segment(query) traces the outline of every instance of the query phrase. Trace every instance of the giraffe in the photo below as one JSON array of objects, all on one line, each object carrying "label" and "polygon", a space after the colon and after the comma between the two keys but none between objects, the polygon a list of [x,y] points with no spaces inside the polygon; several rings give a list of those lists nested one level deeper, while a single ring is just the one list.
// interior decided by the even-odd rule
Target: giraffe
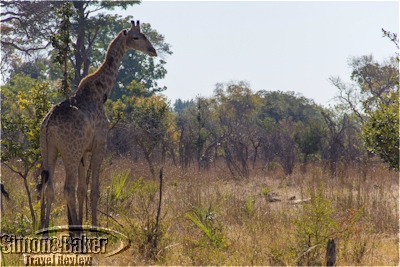
[{"label": "giraffe", "polygon": [[[92,74],[82,79],[74,95],[54,106],[52,108],[42,121],[40,131],[40,146],[43,162],[43,170],[41,174],[41,181],[37,189],[41,190],[42,184],[46,186],[41,195],[41,216],[40,225],[41,229],[49,227],[50,209],[54,199],[53,178],[58,154],[59,152],[64,163],[66,174],[64,189],[64,194],[66,199],[68,211],[68,224],[77,226],[82,225],[83,213],[83,205],[87,191],[86,176],[86,170],[89,165],[88,156],[91,152],[90,164],[92,173],[91,191],[90,195],[92,219],[92,225],[97,227],[97,206],[100,195],[99,184],[99,173],[106,147],[106,139],[109,126],[109,121],[106,116],[103,105],[111,91],[114,85],[123,55],[130,49],[134,49],[152,56],[157,56],[156,51],[144,34],[140,32],[140,23],[131,21],[131,28],[122,30],[110,44],[107,50],[105,59],[99,69]],[[78,203],[78,209],[76,205],[76,199]]]}]

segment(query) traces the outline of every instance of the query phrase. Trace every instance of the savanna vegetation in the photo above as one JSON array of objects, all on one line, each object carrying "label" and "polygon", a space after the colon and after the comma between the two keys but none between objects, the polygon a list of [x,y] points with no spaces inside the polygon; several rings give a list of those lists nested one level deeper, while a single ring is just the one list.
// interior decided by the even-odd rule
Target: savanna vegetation
[{"label": "savanna vegetation", "polygon": [[[326,107],[293,92],[269,91],[253,91],[248,82],[238,81],[216,84],[213,95],[186,100],[177,99],[173,104],[161,93],[168,88],[158,86],[157,82],[167,74],[166,61],[172,52],[164,37],[148,24],[142,23],[142,29],[163,57],[156,60],[133,50],[124,58],[113,93],[104,106],[111,122],[108,138],[108,150],[102,167],[99,210],[99,221],[101,225],[118,231],[128,236],[132,243],[129,250],[110,258],[94,257],[95,265],[324,265],[326,243],[331,237],[336,241],[337,255],[336,265],[398,265],[399,142],[399,85],[398,54],[378,63],[371,55],[350,58],[348,64],[352,74],[348,83],[337,77],[329,77],[332,88],[338,90],[334,106]],[[11,199],[2,201],[1,232],[33,236],[40,217],[40,205],[35,192],[41,160],[39,142],[40,122],[52,105],[71,95],[83,77],[92,72],[102,63],[109,42],[121,29],[129,27],[129,19],[101,12],[119,6],[126,8],[136,2],[19,2],[2,2],[2,45],[1,128],[1,180]],[[51,225],[64,225],[67,221],[66,203],[62,193],[64,174],[63,164],[59,159],[55,177],[56,198],[51,216]],[[2,255],[2,265],[21,265],[20,255]],[[158,172],[163,165],[162,199],[160,207]],[[395,34],[382,31],[397,47],[398,40]]]}]

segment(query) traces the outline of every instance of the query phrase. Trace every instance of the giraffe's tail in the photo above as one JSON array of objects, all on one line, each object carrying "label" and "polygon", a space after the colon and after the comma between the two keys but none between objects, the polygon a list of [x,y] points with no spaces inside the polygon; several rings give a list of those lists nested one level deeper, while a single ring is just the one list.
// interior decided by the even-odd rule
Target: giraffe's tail
[{"label": "giraffe's tail", "polygon": [[40,147],[42,159],[42,164],[40,170],[41,170],[39,183],[38,183],[36,187],[36,191],[40,193],[44,184],[48,181],[49,177],[48,164],[48,140],[47,142],[48,135],[47,137],[48,130],[48,122],[51,116],[51,112],[49,112],[49,113],[44,119],[41,125],[40,134]]},{"label": "giraffe's tail", "polygon": [[1,194],[3,194],[6,198],[7,199],[9,200],[9,195],[7,191],[5,189],[3,184],[1,182],[0,184]]},{"label": "giraffe's tail", "polygon": [[41,173],[41,178],[39,182],[36,187],[36,191],[40,193],[42,189],[43,185],[44,184],[48,181],[49,175],[49,171],[45,170],[44,169]]}]

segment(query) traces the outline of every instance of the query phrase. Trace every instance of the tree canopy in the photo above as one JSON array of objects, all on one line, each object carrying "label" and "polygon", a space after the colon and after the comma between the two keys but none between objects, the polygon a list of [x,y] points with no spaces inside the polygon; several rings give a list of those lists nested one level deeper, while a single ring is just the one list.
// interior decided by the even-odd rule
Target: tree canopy
[{"label": "tree canopy", "polygon": [[[68,3],[62,2],[2,2],[2,48],[2,58],[8,61],[2,60],[2,68],[3,77],[7,77],[10,71],[21,69],[20,65],[30,64],[30,69],[26,68],[24,70],[38,76],[33,72],[38,72],[38,63],[32,69],[32,51],[36,51],[35,58],[49,69],[45,75],[52,79],[62,79],[64,88],[69,82],[72,90],[76,89],[81,79],[97,68],[104,60],[105,52],[109,44],[122,29],[130,27],[131,16],[123,18],[121,15],[105,13],[118,7],[123,9],[141,2],[123,1],[115,1],[111,2],[103,1],[98,2],[88,1],[73,1]],[[116,89],[111,97],[115,100],[127,92],[126,88],[132,80],[142,83],[147,90],[146,95],[148,96],[166,89],[157,85],[157,80],[164,78],[167,72],[165,68],[165,57],[171,54],[170,45],[166,43],[163,35],[152,29],[150,24],[142,23],[141,29],[148,37],[161,56],[161,59],[154,59],[140,53],[133,51],[125,56],[122,63],[121,72],[117,79]],[[50,61],[43,57],[43,52],[52,50],[51,43],[55,51],[51,53],[52,57]]]}]

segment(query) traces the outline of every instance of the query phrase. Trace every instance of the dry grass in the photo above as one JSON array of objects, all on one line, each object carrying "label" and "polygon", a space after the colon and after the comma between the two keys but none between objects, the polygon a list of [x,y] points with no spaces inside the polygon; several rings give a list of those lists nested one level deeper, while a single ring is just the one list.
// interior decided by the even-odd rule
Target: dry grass
[{"label": "dry grass", "polygon": [[[115,158],[107,161],[101,179],[101,196],[99,209],[112,215],[123,227],[103,215],[99,215],[100,224],[122,232],[131,238],[133,244],[129,250],[110,258],[94,258],[95,265],[300,265],[324,265],[326,238],[334,238],[337,245],[337,265],[399,265],[398,217],[399,204],[399,178],[397,173],[386,170],[384,166],[355,167],[343,168],[338,176],[333,177],[318,165],[310,165],[306,174],[297,169],[287,178],[279,168],[272,171],[253,170],[249,179],[235,180],[229,177],[229,172],[220,164],[207,171],[197,172],[197,168],[184,170],[170,164],[164,167],[164,183],[161,228],[157,249],[153,249],[146,241],[147,230],[154,224],[158,200],[158,180],[152,180],[145,162],[133,162],[126,158]],[[2,179],[11,197],[10,201],[4,202],[5,216],[2,222],[2,231],[17,231],[21,234],[30,234],[24,230],[29,229],[28,212],[22,181],[3,167]],[[126,191],[142,176],[144,181],[125,200],[110,203],[111,177],[131,169],[124,191]],[[52,216],[53,224],[67,224],[65,202],[62,192],[63,168],[61,162],[56,173],[56,194],[60,195],[54,203]],[[288,199],[293,196],[298,200],[312,197],[311,202],[295,205]],[[281,202],[267,202],[266,192],[277,194]],[[6,255],[7,265],[20,264],[19,258]],[[308,211],[321,212],[321,216],[304,217]],[[322,235],[316,238],[306,235],[310,229]],[[314,246],[308,253],[304,249],[308,246]],[[31,181],[32,192],[35,183]],[[198,218],[198,224],[191,218]]]}]

